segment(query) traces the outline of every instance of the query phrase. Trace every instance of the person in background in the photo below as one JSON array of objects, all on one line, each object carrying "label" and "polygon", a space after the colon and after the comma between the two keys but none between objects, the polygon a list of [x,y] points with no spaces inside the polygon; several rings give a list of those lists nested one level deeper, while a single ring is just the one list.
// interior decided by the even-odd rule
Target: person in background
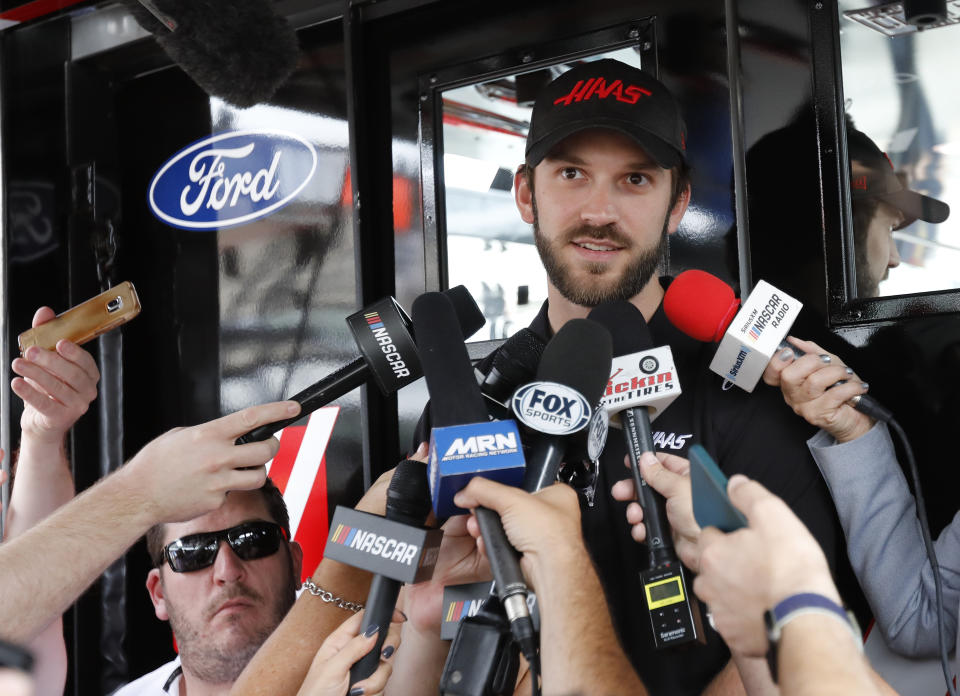
[{"label": "person in background", "polygon": [[155,523],[188,520],[221,507],[229,492],[261,488],[267,476],[263,464],[274,456],[279,446],[276,439],[236,446],[235,439],[257,426],[295,416],[301,407],[295,402],[275,402],[248,408],[203,424],[171,430],[146,445],[127,463],[0,548],[0,637],[22,645],[34,639],[69,607],[92,582]]},{"label": "person in background", "polygon": [[[803,418],[820,429],[807,443],[829,487],[846,536],[850,560],[875,615],[877,625],[891,650],[912,657],[927,657],[939,654],[934,576],[926,555],[914,500],[900,466],[887,426],[852,408],[850,399],[868,390],[853,370],[812,342],[789,339],[808,354],[798,359],[787,349],[773,359],[764,374],[764,380],[781,388],[786,402]],[[956,644],[960,594],[960,517],[958,513],[934,542],[942,583],[945,629],[949,646]]]},{"label": "person in background", "polygon": [[[834,694],[894,694],[893,690],[875,673],[863,656],[861,633],[851,613],[845,609],[825,557],[815,539],[787,505],[760,484],[739,474],[730,478],[727,490],[732,504],[744,514],[748,525],[727,535],[712,527],[701,529],[694,518],[688,462],[683,458],[645,453],[640,462],[643,478],[666,499],[666,508],[678,555],[697,575],[693,585],[694,592],[709,608],[709,621],[726,641],[742,674],[747,695],[777,693],[787,696]],[[626,511],[634,538],[641,542],[646,536],[641,506],[631,502]],[[616,483],[614,495],[625,500],[633,495],[633,482],[627,480]]]},{"label": "person in background", "polygon": [[[23,400],[24,406],[20,421],[20,443],[13,468],[14,478],[4,534],[6,540],[15,539],[74,497],[74,484],[66,447],[66,436],[97,396],[97,386],[100,375],[95,361],[87,351],[67,340],[60,340],[53,351],[34,346],[27,349],[25,355],[12,360],[12,369],[17,375],[11,382],[11,390]],[[67,672],[67,657],[61,617],[57,616],[28,644],[34,658],[35,693],[39,696],[63,694]],[[37,327],[53,319],[56,313],[49,307],[40,307],[35,314],[31,326]]]}]

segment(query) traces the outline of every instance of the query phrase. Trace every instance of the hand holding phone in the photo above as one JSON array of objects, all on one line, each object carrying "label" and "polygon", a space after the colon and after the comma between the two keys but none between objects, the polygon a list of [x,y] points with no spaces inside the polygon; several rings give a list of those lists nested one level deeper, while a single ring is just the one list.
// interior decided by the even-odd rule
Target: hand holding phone
[{"label": "hand holding phone", "polygon": [[90,299],[64,312],[48,322],[21,333],[17,339],[22,356],[29,347],[35,345],[52,351],[59,340],[66,339],[80,345],[129,321],[139,314],[141,307],[135,288],[129,281],[125,281]]},{"label": "hand holding phone", "polygon": [[710,454],[700,444],[693,444],[689,451],[691,488],[694,518],[700,527],[714,526],[724,532],[731,532],[748,525],[744,515],[732,505],[727,494],[727,477],[723,474]]}]

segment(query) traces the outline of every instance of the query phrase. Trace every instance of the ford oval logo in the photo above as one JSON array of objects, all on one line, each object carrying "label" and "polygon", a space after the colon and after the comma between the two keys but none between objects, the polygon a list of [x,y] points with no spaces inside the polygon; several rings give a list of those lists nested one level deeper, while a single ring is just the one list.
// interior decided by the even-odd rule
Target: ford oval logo
[{"label": "ford oval logo", "polygon": [[512,408],[516,417],[526,425],[538,431],[555,435],[564,435],[576,432],[586,427],[592,415],[592,409],[584,397],[577,391],[565,385],[551,382],[533,382],[519,389],[512,398]]},{"label": "ford oval logo", "polygon": [[272,213],[292,201],[311,179],[317,166],[317,154],[313,145],[299,135],[281,131],[246,130],[221,133],[194,143],[181,150],[165,163],[154,176],[149,187],[148,203],[155,216],[172,226],[194,230],[213,229],[247,223]]}]

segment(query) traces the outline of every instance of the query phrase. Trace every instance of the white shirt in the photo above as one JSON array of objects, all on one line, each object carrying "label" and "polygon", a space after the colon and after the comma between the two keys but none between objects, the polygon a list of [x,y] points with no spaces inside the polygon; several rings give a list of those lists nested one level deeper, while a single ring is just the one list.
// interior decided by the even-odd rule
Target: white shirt
[{"label": "white shirt", "polygon": [[182,675],[179,656],[153,671],[133,681],[113,692],[112,696],[176,696],[179,692],[179,686]]}]

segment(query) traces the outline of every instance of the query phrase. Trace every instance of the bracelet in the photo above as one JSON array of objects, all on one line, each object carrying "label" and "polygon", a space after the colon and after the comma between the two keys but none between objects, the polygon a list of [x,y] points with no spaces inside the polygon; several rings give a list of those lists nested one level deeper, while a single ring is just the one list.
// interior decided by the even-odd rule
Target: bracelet
[{"label": "bracelet", "polygon": [[362,603],[347,601],[339,597],[335,597],[332,592],[325,590],[314,583],[309,576],[302,584],[301,589],[307,591],[312,595],[320,598],[323,602],[335,604],[338,608],[350,611],[356,613],[365,608]]}]

